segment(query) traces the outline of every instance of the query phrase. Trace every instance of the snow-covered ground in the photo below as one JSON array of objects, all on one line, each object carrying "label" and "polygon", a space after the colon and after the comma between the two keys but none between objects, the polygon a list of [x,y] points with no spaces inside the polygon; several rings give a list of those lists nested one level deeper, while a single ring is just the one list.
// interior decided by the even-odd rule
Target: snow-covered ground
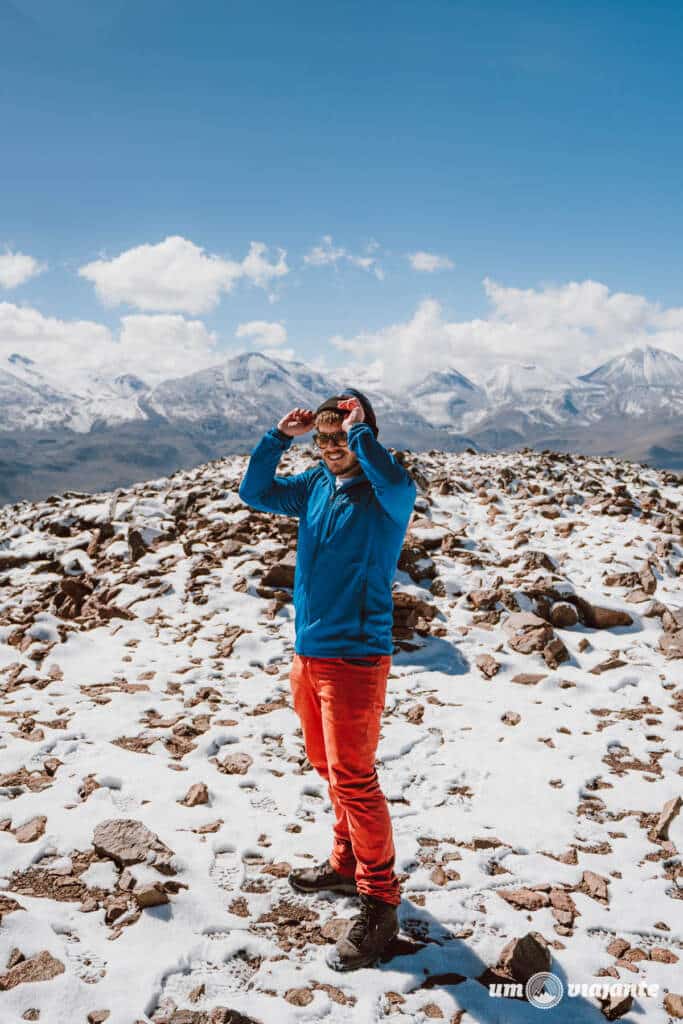
[{"label": "snow-covered ground", "polygon": [[[90,1021],[243,1022],[532,1022],[540,1011],[522,999],[492,998],[486,986],[507,943],[534,932],[563,985],[615,981],[658,985],[658,995],[638,996],[623,1019],[665,1024],[673,995],[683,993],[683,814],[676,813],[683,784],[683,615],[680,483],[672,475],[612,460],[524,453],[485,455],[432,453],[405,456],[421,491],[394,588],[404,594],[378,754],[379,778],[390,804],[403,894],[400,939],[376,969],[338,975],[324,964],[325,949],[358,906],[355,897],[295,895],[286,881],[289,868],[322,860],[330,850],[332,815],[325,784],[308,765],[288,686],[295,627],[287,588],[296,521],[249,511],[235,493],[247,461],[237,456],[112,494],[62,496],[0,509],[0,1006],[2,1020],[66,1024]],[[551,1013],[557,1023],[605,1020],[596,997],[565,997]],[[303,448],[286,453],[279,471],[301,471],[313,456]]]}]

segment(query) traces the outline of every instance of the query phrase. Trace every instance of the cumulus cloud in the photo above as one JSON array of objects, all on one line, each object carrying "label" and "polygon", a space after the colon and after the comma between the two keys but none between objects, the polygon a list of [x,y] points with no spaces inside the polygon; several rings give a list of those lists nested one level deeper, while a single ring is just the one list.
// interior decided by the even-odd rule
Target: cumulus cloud
[{"label": "cumulus cloud", "polygon": [[216,308],[222,294],[231,292],[238,281],[245,280],[263,289],[269,289],[275,281],[288,273],[285,250],[278,249],[276,257],[271,257],[267,246],[261,242],[251,242],[248,254],[240,262],[206,253],[202,248],[181,236],[172,236],[157,244],[144,244],[125,251],[113,259],[99,259],[80,267],[79,275],[92,282],[100,299],[107,305],[127,304],[144,311],[157,312],[183,312],[196,315]]},{"label": "cumulus cloud", "polygon": [[535,289],[510,289],[486,278],[483,285],[492,307],[486,317],[464,321],[446,319],[439,301],[429,298],[420,303],[411,319],[373,331],[363,331],[350,338],[332,337],[331,344],[349,355],[351,361],[345,369],[348,374],[362,375],[388,390],[410,387],[431,371],[454,367],[480,382],[498,365],[507,362],[532,362],[570,376],[588,371],[600,363],[633,347],[649,345],[660,347],[683,357],[683,308],[663,308],[640,295],[610,291],[607,286],[591,280]]},{"label": "cumulus cloud", "polygon": [[304,257],[304,263],[311,266],[336,266],[343,262],[348,263],[373,274],[380,280],[384,279],[384,271],[374,254],[379,248],[378,242],[372,241],[366,246],[365,255],[355,255],[345,248],[334,245],[332,236],[324,235],[319,246],[314,246]]},{"label": "cumulus cloud", "polygon": [[420,272],[432,273],[441,270],[449,270],[454,268],[455,264],[447,257],[424,251],[418,251],[408,255],[409,260],[413,269]]},{"label": "cumulus cloud", "polygon": [[19,252],[12,252],[8,250],[0,255],[0,288],[9,289],[17,287],[44,271],[47,268],[32,256]]},{"label": "cumulus cloud", "polygon": [[62,387],[80,386],[89,375],[112,376],[123,373],[134,373],[151,384],[167,378],[186,374],[221,362],[221,353],[216,349],[217,338],[201,321],[187,320],[179,315],[134,315],[123,317],[117,336],[105,326],[92,321],[67,321],[44,316],[37,310],[8,303],[0,303],[0,367],[15,373],[15,365],[7,362],[9,355],[18,354],[33,361],[32,371],[53,384]]},{"label": "cumulus cloud", "polygon": [[251,321],[239,325],[234,333],[237,338],[251,338],[255,347],[260,349],[264,347],[271,348],[285,344],[287,337],[286,327],[281,322]]}]

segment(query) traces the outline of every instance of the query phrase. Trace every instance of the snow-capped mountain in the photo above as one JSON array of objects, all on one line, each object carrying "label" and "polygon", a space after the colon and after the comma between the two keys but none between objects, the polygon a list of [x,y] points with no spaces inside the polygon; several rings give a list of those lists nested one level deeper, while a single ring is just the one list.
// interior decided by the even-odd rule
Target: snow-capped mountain
[{"label": "snow-capped mountain", "polygon": [[590,384],[611,387],[618,389],[647,387],[683,390],[683,361],[674,354],[651,346],[641,348],[634,348],[624,355],[616,357],[604,363],[589,373],[582,375],[578,379]]},{"label": "snow-capped mountain", "polygon": [[449,368],[445,370],[432,372],[416,387],[411,390],[411,395],[419,409],[422,416],[434,425],[451,426],[466,412],[482,408],[486,402],[486,394],[480,387],[454,368]]},{"label": "snow-capped mountain", "polygon": [[396,448],[460,450],[470,446],[488,449],[528,446],[617,455],[672,468],[683,468],[683,361],[670,353],[649,347],[630,351],[572,380],[535,363],[507,364],[496,367],[482,382],[472,381],[453,367],[431,372],[404,393],[348,380],[343,372],[320,373],[303,364],[252,351],[232,356],[216,366],[152,386],[132,374],[110,375],[83,370],[63,384],[45,376],[39,366],[18,351],[0,363],[0,501],[47,494],[66,487],[89,489],[126,485],[156,472],[161,474],[250,448],[290,407],[313,407],[348,384],[360,385],[375,406],[382,444]]}]

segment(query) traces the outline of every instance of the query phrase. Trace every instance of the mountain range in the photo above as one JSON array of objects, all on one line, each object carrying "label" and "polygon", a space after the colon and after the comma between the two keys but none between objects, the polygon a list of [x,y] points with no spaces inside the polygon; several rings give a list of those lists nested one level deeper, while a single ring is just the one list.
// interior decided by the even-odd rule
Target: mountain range
[{"label": "mountain range", "polygon": [[92,491],[127,485],[158,471],[160,476],[228,454],[249,451],[262,432],[294,405],[314,407],[349,382],[365,390],[376,410],[383,443],[394,448],[460,450],[466,447],[483,450],[529,447],[615,455],[669,469],[683,469],[683,361],[672,353],[651,346],[633,349],[578,377],[562,376],[536,363],[502,364],[477,383],[452,367],[430,373],[410,391],[401,393],[345,380],[311,369],[302,363],[251,352],[240,353],[215,366],[152,386],[130,373],[111,378],[90,374],[68,388],[41,371],[36,363],[17,352],[0,364],[0,500],[36,499],[69,487]]}]

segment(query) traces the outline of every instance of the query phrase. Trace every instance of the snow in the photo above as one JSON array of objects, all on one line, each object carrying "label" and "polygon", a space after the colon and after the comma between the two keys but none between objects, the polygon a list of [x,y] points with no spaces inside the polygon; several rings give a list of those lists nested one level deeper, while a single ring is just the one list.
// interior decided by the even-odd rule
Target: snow
[{"label": "snow", "polygon": [[[122,492],[0,509],[1,556],[20,554],[33,560],[0,573],[0,774],[40,770],[48,757],[62,762],[44,789],[0,785],[0,820],[10,818],[13,829],[37,815],[47,816],[45,835],[31,843],[18,843],[10,831],[0,831],[1,894],[14,897],[25,911],[6,914],[0,927],[0,965],[16,946],[27,956],[48,949],[66,968],[52,980],[21,985],[1,994],[6,1020],[19,1020],[29,1006],[41,1009],[41,1023],[70,1024],[106,1007],[110,1024],[149,1021],[167,999],[196,1012],[224,1005],[264,1023],[422,1021],[465,1011],[461,1021],[536,1021],[529,1004],[492,999],[476,978],[510,940],[536,930],[552,944],[552,970],[566,982],[594,982],[598,971],[615,963],[605,948],[616,935],[641,948],[661,947],[678,955],[678,965],[642,959],[620,979],[660,984],[659,997],[638,999],[628,1019],[664,1024],[663,991],[679,991],[683,932],[671,869],[683,844],[683,813],[670,826],[672,849],[664,858],[638,817],[656,814],[681,791],[680,662],[667,662],[659,649],[660,619],[643,615],[646,605],[629,602],[626,588],[606,588],[605,571],[640,570],[647,558],[659,562],[656,600],[680,608],[681,545],[638,511],[638,498],[656,486],[664,503],[680,506],[680,490],[667,475],[607,459],[571,459],[554,466],[533,453],[483,456],[440,454],[417,456],[422,472],[473,483],[473,491],[441,495],[434,488],[423,511],[435,524],[414,533],[428,542],[465,527],[462,555],[430,551],[446,593],[439,598],[398,571],[399,588],[437,605],[445,635],[420,636],[417,648],[395,650],[377,758],[381,785],[390,802],[399,873],[403,871],[402,938],[427,944],[395,955],[375,969],[339,975],[324,964],[328,946],[309,939],[289,951],[259,918],[286,900],[315,912],[314,927],[358,911],[355,898],[294,895],[285,877],[262,870],[285,861],[294,868],[324,859],[330,850],[332,811],[325,784],[314,771],[302,771],[303,744],[288,685],[295,630],[291,603],[269,617],[268,600],[255,593],[265,553],[281,544],[274,525],[228,558],[208,532],[256,522],[235,494],[247,461],[236,456]],[[111,818],[139,819],[173,850],[178,888],[169,903],[105,924],[105,909],[18,892],[13,877],[32,866],[68,874],[101,821]],[[556,629],[572,657],[553,672],[539,654],[523,655],[509,647],[502,623],[474,622],[467,592],[503,585],[532,607],[525,590],[549,575],[544,569],[523,574],[519,563],[530,550],[542,550],[555,561],[558,590],[631,613],[633,625],[609,630]],[[499,892],[537,885],[576,886],[587,869],[608,879],[608,906],[580,891],[571,893],[579,912],[571,935],[557,934],[550,907],[528,913],[509,906]],[[133,619],[110,618],[90,628],[51,609],[48,585],[86,576],[97,581],[96,593],[115,591],[108,606],[129,609]],[[604,497],[621,482],[636,496],[636,512],[619,518],[589,503],[594,480]],[[80,877],[90,887],[116,893],[120,873],[109,860],[94,860]],[[597,1001],[565,999],[555,1012],[557,1021],[601,1022]],[[562,519],[545,520],[529,482],[556,493]],[[248,754],[253,762],[245,775],[223,775],[216,764],[231,752]],[[170,537],[174,505],[195,491],[184,535]],[[113,509],[114,538],[89,556],[84,551]],[[138,529],[154,548],[133,564],[125,535]],[[166,744],[194,722],[193,748],[177,759]],[[209,803],[188,807],[178,801],[199,781],[208,786]],[[129,868],[139,884],[168,881],[148,862]],[[618,649],[628,665],[596,676],[590,669]],[[485,679],[475,666],[479,654],[491,654],[502,666],[493,679]],[[280,471],[300,472],[310,463],[305,452],[289,451]],[[467,980],[423,990],[426,977],[456,971]],[[227,628],[242,627],[229,657],[217,654]],[[119,737],[156,738],[143,752],[116,745]],[[78,522],[72,538],[45,531],[49,522]],[[475,495],[482,485],[497,496],[495,513]],[[284,994],[309,988],[311,1001],[298,1006]],[[535,686],[512,682],[519,672],[544,675]],[[52,559],[65,566],[67,577],[39,569]],[[32,739],[18,727],[30,719],[44,736]],[[634,761],[659,764],[658,772],[624,767]],[[454,873],[441,884],[432,877],[437,864]],[[567,538],[554,528],[568,519],[576,526]],[[513,547],[520,530],[530,531],[529,544]],[[575,848],[576,865],[554,859]],[[507,711],[522,716],[517,726],[501,720]],[[500,482],[503,468],[513,471],[509,490]],[[418,724],[407,716],[417,704],[424,709]],[[246,592],[232,589],[238,575],[248,580]],[[662,537],[672,541],[667,555],[656,552]],[[193,1003],[189,993],[203,983],[205,992]],[[406,1000],[399,1007],[388,1002],[392,991]],[[623,757],[618,773],[605,759]],[[82,573],[67,576],[76,557]]]}]

